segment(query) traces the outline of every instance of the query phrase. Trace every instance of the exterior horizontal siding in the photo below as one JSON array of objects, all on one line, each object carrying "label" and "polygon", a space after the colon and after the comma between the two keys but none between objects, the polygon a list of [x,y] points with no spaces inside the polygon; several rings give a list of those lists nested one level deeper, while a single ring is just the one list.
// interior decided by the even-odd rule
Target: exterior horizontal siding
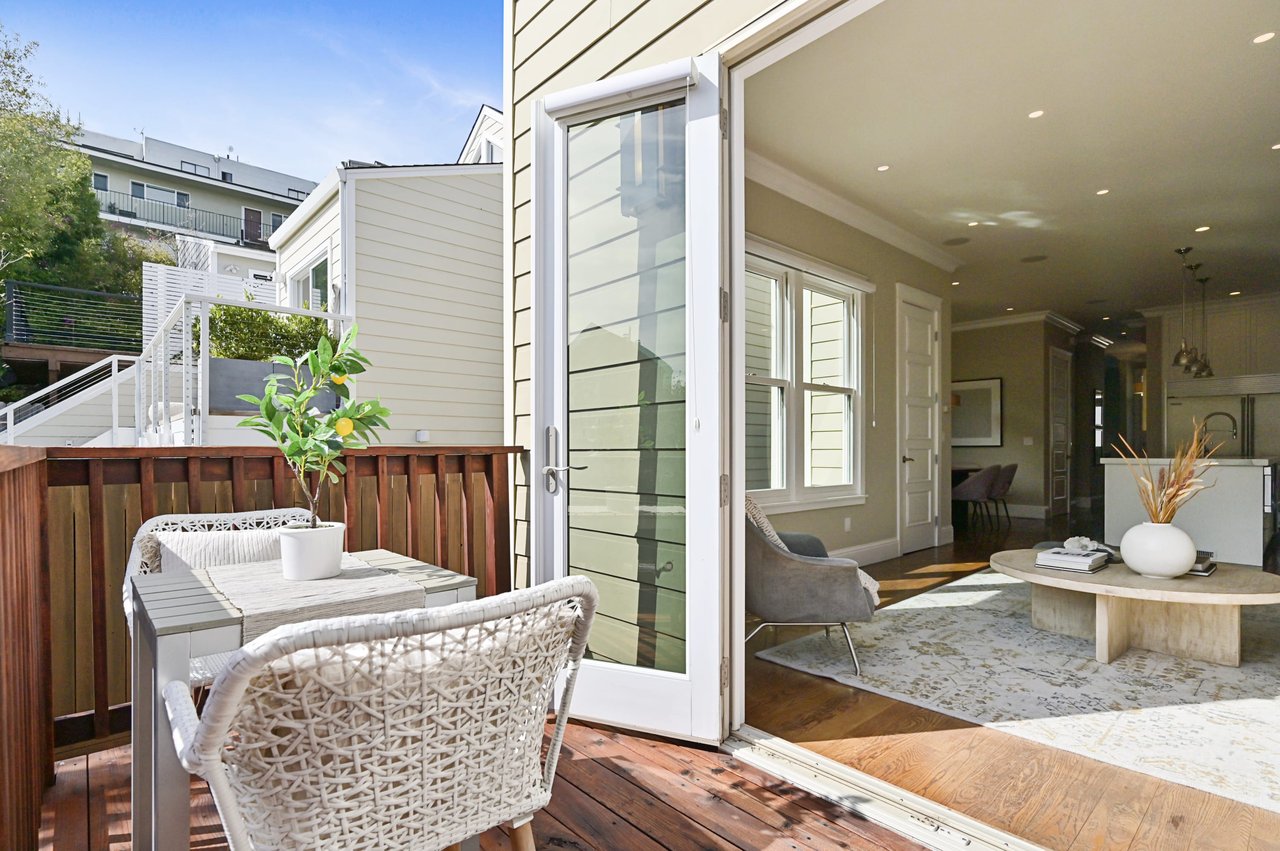
[{"label": "exterior horizontal siding", "polygon": [[335,195],[332,199],[321,206],[296,234],[280,247],[277,253],[278,261],[278,282],[277,301],[282,304],[288,301],[286,281],[302,273],[303,269],[321,256],[328,256],[331,282],[337,280],[341,266],[340,208],[339,196]]},{"label": "exterior horizontal siding", "polygon": [[374,362],[373,370],[360,383],[360,397],[379,396],[392,413],[387,443],[413,443],[416,430],[430,430],[432,444],[499,444],[503,436],[501,177],[496,165],[491,174],[384,177],[363,174],[349,180],[346,191],[354,191],[352,289],[362,351]]}]

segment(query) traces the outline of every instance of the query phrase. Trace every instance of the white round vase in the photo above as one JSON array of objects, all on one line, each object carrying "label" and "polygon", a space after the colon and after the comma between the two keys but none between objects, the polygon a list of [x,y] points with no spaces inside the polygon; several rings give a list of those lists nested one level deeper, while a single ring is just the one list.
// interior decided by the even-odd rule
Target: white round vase
[{"label": "white round vase", "polygon": [[1186,532],[1169,523],[1144,522],[1129,529],[1121,539],[1120,554],[1125,564],[1136,573],[1150,578],[1174,578],[1186,574],[1194,565],[1196,557],[1195,544]]},{"label": "white round vase", "polygon": [[284,579],[291,580],[314,580],[334,577],[340,574],[346,524],[335,522],[321,524],[314,529],[308,526],[291,526],[280,529],[280,545]]}]

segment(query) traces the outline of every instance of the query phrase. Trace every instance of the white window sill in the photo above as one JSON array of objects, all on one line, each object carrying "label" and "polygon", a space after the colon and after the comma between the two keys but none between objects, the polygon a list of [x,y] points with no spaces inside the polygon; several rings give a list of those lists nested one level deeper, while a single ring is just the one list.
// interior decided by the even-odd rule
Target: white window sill
[{"label": "white window sill", "polygon": [[748,491],[747,493],[764,509],[767,515],[783,514],[829,508],[841,508],[865,504],[868,498],[865,494],[844,493],[837,495],[822,496],[812,495],[794,498],[783,492],[758,492]]}]

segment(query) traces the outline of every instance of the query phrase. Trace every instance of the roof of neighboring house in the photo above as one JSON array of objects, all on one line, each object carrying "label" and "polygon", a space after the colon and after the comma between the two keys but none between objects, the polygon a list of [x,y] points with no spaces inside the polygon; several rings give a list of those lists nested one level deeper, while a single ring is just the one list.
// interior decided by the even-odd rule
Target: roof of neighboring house
[{"label": "roof of neighboring house", "polygon": [[[147,136],[138,141],[116,137],[93,131],[83,131],[75,138],[75,144],[87,154],[120,163],[180,175],[184,178],[221,189],[275,197],[295,203],[302,199],[289,195],[290,190],[302,194],[310,193],[317,185],[316,181],[250,164],[229,156],[221,156]],[[226,181],[221,179],[223,172],[230,173],[232,180]]]},{"label": "roof of neighboring house", "polygon": [[[468,159],[469,152],[477,150],[480,142],[484,137],[494,137],[493,128],[495,124],[499,130],[505,128],[505,118],[502,112],[496,108],[487,104],[483,104],[478,112],[468,136],[458,155],[458,163]],[[497,146],[501,149],[501,143]]]}]

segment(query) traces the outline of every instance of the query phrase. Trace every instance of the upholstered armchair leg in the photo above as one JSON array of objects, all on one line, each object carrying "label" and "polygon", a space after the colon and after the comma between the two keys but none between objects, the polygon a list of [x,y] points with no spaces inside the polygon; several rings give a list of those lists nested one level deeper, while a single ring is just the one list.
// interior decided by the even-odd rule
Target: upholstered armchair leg
[{"label": "upholstered armchair leg", "polygon": [[860,677],[860,663],[857,656],[855,647],[848,628],[847,623],[840,623],[842,628],[855,666],[855,675]]},{"label": "upholstered armchair leg", "polygon": [[510,836],[514,851],[536,851],[531,821],[529,821],[517,826],[513,826]]}]

